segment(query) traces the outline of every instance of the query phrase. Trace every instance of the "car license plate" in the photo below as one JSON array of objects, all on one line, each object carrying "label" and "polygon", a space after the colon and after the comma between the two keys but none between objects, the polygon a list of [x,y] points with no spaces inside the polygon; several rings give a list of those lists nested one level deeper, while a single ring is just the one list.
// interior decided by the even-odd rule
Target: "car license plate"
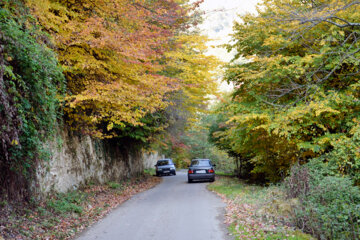
[{"label": "car license plate", "polygon": [[171,171],[162,171],[165,173],[169,173]]},{"label": "car license plate", "polygon": [[204,170],[197,170],[196,173],[206,173],[206,171]]}]

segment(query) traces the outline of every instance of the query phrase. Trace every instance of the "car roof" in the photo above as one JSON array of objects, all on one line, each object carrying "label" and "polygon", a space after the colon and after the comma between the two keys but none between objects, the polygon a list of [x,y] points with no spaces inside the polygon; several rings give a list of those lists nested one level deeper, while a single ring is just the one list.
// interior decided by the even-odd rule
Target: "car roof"
[{"label": "car roof", "polygon": [[196,161],[194,160],[200,161],[198,160],[205,161],[210,161],[210,159],[192,159],[192,161]]},{"label": "car roof", "polygon": [[160,159],[157,161],[171,161],[173,160],[169,158],[167,159]]}]

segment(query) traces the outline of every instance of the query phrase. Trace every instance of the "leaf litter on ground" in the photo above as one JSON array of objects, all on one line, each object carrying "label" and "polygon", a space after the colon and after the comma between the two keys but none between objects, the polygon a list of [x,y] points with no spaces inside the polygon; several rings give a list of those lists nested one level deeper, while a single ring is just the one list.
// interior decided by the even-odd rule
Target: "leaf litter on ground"
[{"label": "leaf litter on ground", "polygon": [[300,240],[315,239],[310,236],[301,232],[300,230],[296,229],[291,221],[291,212],[292,202],[286,203],[282,192],[277,186],[267,187],[263,187],[247,184],[235,178],[225,177],[217,177],[217,181],[209,185],[209,189],[219,195],[226,204],[226,211],[224,223],[228,225],[232,235],[237,239],[283,239]]},{"label": "leaf litter on ground", "polygon": [[147,175],[143,177],[129,180],[119,183],[110,183],[103,185],[90,185],[70,193],[64,194],[54,194],[42,201],[33,201],[29,203],[7,203],[0,207],[0,240],[7,239],[21,240],[24,239],[42,239],[46,240],[59,239],[72,239],[74,236],[105,216],[113,209],[133,196],[138,193],[153,187],[161,182],[161,178]]}]

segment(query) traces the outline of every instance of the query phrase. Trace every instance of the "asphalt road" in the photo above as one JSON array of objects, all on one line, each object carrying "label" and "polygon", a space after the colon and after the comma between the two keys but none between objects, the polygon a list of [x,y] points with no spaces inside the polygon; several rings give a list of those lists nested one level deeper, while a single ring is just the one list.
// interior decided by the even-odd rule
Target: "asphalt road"
[{"label": "asphalt road", "polygon": [[225,205],[220,198],[206,189],[207,182],[193,183],[187,183],[186,171],[178,171],[176,176],[163,176],[163,182],[154,188],[135,196],[114,210],[106,217],[81,234],[77,239],[80,240],[90,240],[94,239],[101,240],[206,240],[210,239],[215,240],[224,240],[231,239],[227,234],[226,226],[223,223],[224,209]]}]

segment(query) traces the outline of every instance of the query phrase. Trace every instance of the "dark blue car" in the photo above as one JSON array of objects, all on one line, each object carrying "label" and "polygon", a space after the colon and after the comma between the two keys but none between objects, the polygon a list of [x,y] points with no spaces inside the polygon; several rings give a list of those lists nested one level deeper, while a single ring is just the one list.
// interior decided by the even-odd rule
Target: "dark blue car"
[{"label": "dark blue car", "polygon": [[215,181],[215,172],[214,167],[217,165],[210,163],[212,162],[208,159],[192,159],[190,167],[189,165],[188,174],[188,182],[190,183],[194,181],[195,180],[208,180],[212,182]]}]

